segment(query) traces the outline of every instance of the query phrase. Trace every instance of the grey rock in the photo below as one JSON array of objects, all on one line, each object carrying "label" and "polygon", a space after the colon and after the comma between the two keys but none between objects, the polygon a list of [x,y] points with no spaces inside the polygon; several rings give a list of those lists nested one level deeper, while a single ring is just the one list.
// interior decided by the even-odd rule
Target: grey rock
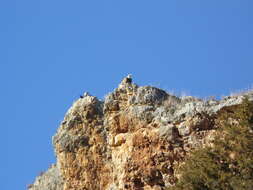
[{"label": "grey rock", "polygon": [[164,106],[160,106],[156,108],[153,114],[154,116],[154,121],[157,123],[162,123],[160,124],[165,125],[172,122],[174,118],[174,116],[170,110],[171,108],[170,109]]},{"label": "grey rock", "polygon": [[219,110],[224,107],[229,106],[240,104],[245,97],[246,96],[234,96],[236,97],[232,97],[226,98],[222,100],[215,105],[212,106],[208,108],[209,110],[209,112],[214,113],[218,111]]},{"label": "grey rock", "polygon": [[76,147],[85,146],[89,146],[89,137],[85,136],[70,135],[69,133],[63,133],[60,135],[55,135],[53,138],[53,145],[58,144],[61,151],[72,152],[74,151]]},{"label": "grey rock", "polygon": [[[103,116],[103,102],[99,101],[96,97],[87,95],[83,98],[77,100],[68,111],[64,118],[64,120],[54,136],[53,137],[53,144],[54,146],[58,145],[61,151],[66,151],[70,152],[74,151],[75,147],[80,146],[88,146],[89,144],[88,145],[89,138],[85,136],[76,134],[76,135],[69,133],[71,129],[79,124],[85,125],[83,120],[91,120],[93,117],[98,116],[102,118]],[[86,129],[84,126],[84,130]],[[86,115],[83,114],[86,113]]]},{"label": "grey rock", "polygon": [[[206,121],[210,116],[224,107],[240,104],[245,96],[248,96],[250,100],[253,100],[253,91],[238,95],[227,97],[219,101],[215,100],[210,100],[206,101],[190,96],[178,98],[170,95],[163,90],[154,87],[148,86],[139,87],[132,82],[132,77],[129,75],[123,79],[118,88],[105,97],[105,102],[100,101],[95,97],[85,93],[83,97],[78,99],[67,112],[61,125],[53,139],[53,143],[60,151],[74,152],[76,148],[81,146],[85,148],[89,149],[93,142],[86,130],[91,128],[85,127],[87,123],[92,123],[96,117],[96,122],[93,126],[92,130],[95,134],[100,133],[103,138],[109,143],[109,139],[110,121],[115,117],[104,118],[108,111],[109,116],[116,116],[121,114],[134,117],[149,124],[147,126],[153,130],[158,131],[159,137],[165,139],[175,147],[177,142],[180,146],[183,138],[185,148],[192,147],[197,147],[203,144],[199,136],[206,131],[211,129],[208,125],[212,121]],[[63,180],[61,176],[60,171],[55,164],[48,171],[37,177],[33,185],[29,185],[28,190],[63,190]],[[194,127],[187,126],[187,120],[196,117],[198,122],[194,123]],[[105,153],[107,159],[111,159],[111,154],[105,146],[101,151]],[[118,189],[118,184],[112,183],[109,189],[114,190]],[[80,126],[81,123],[80,131],[75,131],[75,126]],[[204,120],[200,117],[198,121],[198,115],[203,116]]]},{"label": "grey rock", "polygon": [[63,190],[63,180],[60,174],[60,171],[56,165],[52,165],[48,170],[40,175],[41,176],[36,177],[34,184],[30,185],[28,185],[28,190]]},{"label": "grey rock", "polygon": [[174,125],[170,124],[165,126],[160,126],[159,129],[159,136],[163,138],[165,138],[170,141],[172,141],[176,139],[178,135],[178,131],[176,127]]},{"label": "grey rock", "polygon": [[129,112],[135,117],[140,119],[140,120],[148,122],[148,123],[152,121],[154,117],[154,108],[153,106],[143,105],[135,105],[137,106],[132,106],[131,105],[130,110]]},{"label": "grey rock", "polygon": [[183,136],[189,135],[191,131],[190,132],[190,127],[183,124],[178,126],[178,130],[180,135]]},{"label": "grey rock", "polygon": [[120,92],[126,93],[129,92],[134,92],[138,87],[136,84],[132,83],[132,78],[129,78],[132,76],[128,76],[124,78],[119,85],[117,89],[116,88],[114,92],[117,92],[115,91]]},{"label": "grey rock", "polygon": [[201,99],[191,96],[183,96],[182,98],[181,96],[182,103],[194,102],[201,101]]},{"label": "grey rock", "polygon": [[113,99],[113,94],[108,95],[105,99],[104,110],[103,108],[104,113],[108,111],[118,111],[119,109],[119,103],[118,101]]},{"label": "grey rock", "polygon": [[168,96],[168,94],[164,91],[160,89],[153,87],[149,86],[145,86],[143,87],[139,87],[137,90],[136,96],[132,102],[135,104],[161,104]]},{"label": "grey rock", "polygon": [[98,113],[102,114],[103,110],[103,102],[98,100],[96,97],[87,95],[83,98],[81,98],[74,102],[70,109],[67,112],[65,116],[64,120],[70,120],[70,119],[74,120],[70,117],[77,117],[75,116],[79,114],[77,113],[81,113],[87,109],[87,107],[93,107],[97,112]]}]

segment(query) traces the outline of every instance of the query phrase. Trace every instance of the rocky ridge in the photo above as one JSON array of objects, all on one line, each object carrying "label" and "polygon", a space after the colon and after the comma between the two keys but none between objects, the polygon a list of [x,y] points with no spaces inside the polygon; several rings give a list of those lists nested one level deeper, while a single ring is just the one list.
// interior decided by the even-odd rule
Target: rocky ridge
[{"label": "rocky ridge", "polygon": [[57,163],[44,173],[36,178],[35,183],[29,186],[28,190],[121,190],[126,189],[161,190],[168,186],[172,186],[180,175],[177,171],[178,166],[183,163],[185,157],[190,150],[210,144],[216,129],[215,121],[216,115],[226,107],[240,104],[246,94],[253,101],[253,92],[242,95],[227,97],[219,101],[215,100],[203,100],[192,97],[184,97],[180,98],[169,94],[165,91],[151,86],[138,86],[132,82],[131,76],[127,76],[122,81],[117,88],[102,101],[86,93],[83,97],[77,100],[67,112],[57,132],[53,138],[53,143],[57,159]]}]

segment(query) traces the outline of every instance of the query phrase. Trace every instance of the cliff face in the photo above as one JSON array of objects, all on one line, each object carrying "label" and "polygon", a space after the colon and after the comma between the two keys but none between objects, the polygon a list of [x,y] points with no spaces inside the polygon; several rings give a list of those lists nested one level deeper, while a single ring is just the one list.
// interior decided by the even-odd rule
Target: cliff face
[{"label": "cliff face", "polygon": [[[184,161],[184,158],[190,150],[207,145],[213,137],[216,128],[215,121],[216,116],[225,107],[240,104],[244,96],[239,96],[229,97],[220,101],[212,100],[204,101],[196,98],[190,97],[179,98],[171,95],[160,89],[148,86],[140,87],[132,83],[131,77],[125,77],[117,89],[106,97],[104,101],[100,101],[96,97],[85,94],[83,98],[78,99],[67,112],[56,134],[53,138],[53,142],[57,159],[57,163],[51,167],[48,171],[37,177],[34,184],[29,186],[29,190],[116,190],[131,189],[158,190],[174,184],[176,180],[180,175],[177,171],[178,166]],[[249,93],[251,100],[253,95]]]}]

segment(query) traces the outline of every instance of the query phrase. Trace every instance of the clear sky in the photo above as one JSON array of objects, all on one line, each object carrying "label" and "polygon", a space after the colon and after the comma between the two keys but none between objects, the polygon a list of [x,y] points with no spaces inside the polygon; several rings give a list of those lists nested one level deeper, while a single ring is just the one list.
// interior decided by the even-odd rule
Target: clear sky
[{"label": "clear sky", "polygon": [[116,87],[123,77],[129,73],[133,74],[134,81],[141,85],[152,85],[179,93],[183,92],[201,97],[227,95],[232,91],[248,88],[253,85],[253,0],[247,0],[141,0],[106,0],[102,1],[92,0],[1,0],[0,4],[0,51],[1,111],[1,144],[4,149],[1,153],[0,160],[1,165],[0,188],[4,190],[17,190],[26,189],[26,185],[32,182],[41,171],[46,170],[55,159],[51,142],[51,138],[55,133],[65,113],[75,99],[86,90],[101,98]]}]

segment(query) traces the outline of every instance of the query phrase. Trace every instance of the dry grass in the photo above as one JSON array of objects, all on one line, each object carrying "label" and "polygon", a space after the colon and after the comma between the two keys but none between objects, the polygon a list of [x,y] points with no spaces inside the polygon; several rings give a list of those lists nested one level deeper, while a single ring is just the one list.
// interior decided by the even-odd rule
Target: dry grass
[{"label": "dry grass", "polygon": [[244,95],[253,94],[253,85],[252,85],[249,87],[244,89],[233,91],[235,92],[231,92],[229,96],[233,96],[232,97],[236,96],[240,96]]}]

